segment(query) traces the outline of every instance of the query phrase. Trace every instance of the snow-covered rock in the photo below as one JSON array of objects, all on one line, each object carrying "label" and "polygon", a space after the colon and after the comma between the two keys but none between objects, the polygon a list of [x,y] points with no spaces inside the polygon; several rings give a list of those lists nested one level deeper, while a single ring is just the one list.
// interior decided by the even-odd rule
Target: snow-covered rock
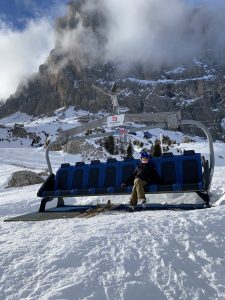
[{"label": "snow-covered rock", "polygon": [[7,184],[7,187],[22,187],[22,186],[38,184],[44,182],[44,179],[38,174],[34,172],[26,170],[22,171],[17,171],[14,173],[12,175]]}]

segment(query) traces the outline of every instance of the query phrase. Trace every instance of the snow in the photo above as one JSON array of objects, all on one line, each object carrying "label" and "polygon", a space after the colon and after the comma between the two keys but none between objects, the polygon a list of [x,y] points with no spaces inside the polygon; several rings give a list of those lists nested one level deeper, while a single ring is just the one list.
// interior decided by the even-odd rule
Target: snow
[{"label": "snow", "polygon": [[146,85],[150,84],[152,85],[157,83],[161,83],[165,84],[164,83],[168,84],[170,83],[174,83],[175,81],[171,79],[167,79],[153,80],[142,80],[134,78],[128,77],[130,78],[127,78],[129,81],[141,84],[142,85]]},{"label": "snow", "polygon": [[[119,299],[123,300],[150,299],[188,299],[202,300],[209,299],[225,299],[225,177],[225,144],[218,141],[214,144],[216,166],[211,188],[213,208],[193,211],[146,211],[130,214],[122,212],[102,213],[93,218],[86,219],[82,218],[66,219],[38,222],[16,222],[9,223],[3,222],[6,218],[39,210],[40,200],[36,195],[40,185],[27,186],[20,188],[14,188],[4,189],[8,179],[14,171],[28,169],[38,172],[46,170],[45,152],[43,148],[20,147],[6,148],[6,143],[0,143],[0,286],[0,299],[12,300],[17,299],[94,299],[98,300],[105,299],[110,300]],[[176,147],[182,149],[192,149],[208,157],[208,145],[204,139],[194,137],[195,143],[183,143],[184,137],[181,133],[156,129],[149,131],[154,135],[159,136],[160,131],[181,144],[171,149],[176,154]],[[54,172],[62,162],[74,162],[81,159],[80,155],[75,156],[66,154],[61,152],[51,152],[50,157]],[[67,199],[66,203],[80,202],[85,203],[107,201],[102,197],[89,198]],[[129,196],[123,197],[118,196],[110,200],[123,203],[128,202]],[[68,111],[65,118],[72,119],[74,115]],[[135,139],[143,137],[143,133],[137,132]],[[56,205],[55,201],[48,203],[49,207]],[[47,131],[52,131],[53,122]],[[148,201],[152,202],[152,198],[148,194]]]},{"label": "snow", "polygon": [[188,81],[200,81],[205,80],[203,81],[215,80],[216,78],[216,76],[214,75],[209,75],[211,74],[203,76],[202,77],[190,78],[177,80],[169,79],[150,80],[142,80],[134,78],[128,78],[126,79],[132,82],[138,83],[141,85],[147,85],[164,84],[179,84],[184,83]]},{"label": "snow", "polygon": [[[80,118],[84,117],[93,118],[99,117],[105,115],[101,112],[98,112],[98,114],[94,114],[83,110],[76,110],[72,107],[64,108],[64,107],[57,110],[50,116],[42,116],[36,117],[25,114],[20,112],[16,112],[16,113],[10,116],[0,120],[0,148],[7,148],[30,147],[33,138],[25,138],[21,139],[16,137],[12,138],[11,134],[7,131],[15,127],[13,125],[18,124],[23,125],[25,130],[30,133],[30,132],[34,133],[41,138],[41,142],[43,145],[46,137],[45,133],[49,134],[50,140],[54,140],[57,136],[59,129],[64,130],[70,129],[80,125]],[[1,128],[1,126],[5,126],[5,128]]]},{"label": "snow", "polygon": [[167,71],[164,73],[169,74],[180,74],[182,73],[187,69],[182,66],[178,66],[178,67],[172,70]]},{"label": "snow", "polygon": [[180,100],[180,101],[179,105],[182,106],[187,106],[191,105],[196,102],[202,99],[202,97],[198,97],[190,99],[186,99]]},{"label": "snow", "polygon": [[202,67],[203,65],[203,61],[202,63],[199,59],[195,58],[194,60],[193,58],[193,62],[199,67]]},{"label": "snow", "polygon": [[222,126],[224,130],[225,128],[225,118],[223,118],[221,122],[221,126]]},{"label": "snow", "polygon": [[14,123],[20,124],[25,122],[31,119],[31,116],[28,115],[24,113],[18,112],[16,112],[16,113],[0,120],[0,124],[3,125],[7,125],[16,124]]}]

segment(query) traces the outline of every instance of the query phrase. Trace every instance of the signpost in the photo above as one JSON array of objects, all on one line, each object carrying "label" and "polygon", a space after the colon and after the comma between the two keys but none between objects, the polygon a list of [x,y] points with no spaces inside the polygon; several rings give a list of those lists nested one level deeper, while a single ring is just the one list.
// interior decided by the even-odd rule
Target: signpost
[{"label": "signpost", "polygon": [[110,127],[114,127],[123,125],[124,121],[124,116],[126,115],[122,114],[119,114],[121,115],[114,115],[107,117],[107,126]]}]

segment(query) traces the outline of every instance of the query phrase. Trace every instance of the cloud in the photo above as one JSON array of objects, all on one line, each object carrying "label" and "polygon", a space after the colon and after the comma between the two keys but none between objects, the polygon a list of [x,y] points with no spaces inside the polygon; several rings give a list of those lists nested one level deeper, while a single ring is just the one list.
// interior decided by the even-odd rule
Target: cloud
[{"label": "cloud", "polygon": [[120,0],[101,0],[108,9],[109,28],[108,37],[108,42],[106,46],[106,57],[113,60],[120,60],[124,57],[130,60],[135,59],[144,63],[149,63],[150,65],[167,63],[167,64],[188,60],[194,56],[203,55],[207,48],[211,48],[215,54],[224,48],[225,44],[225,34],[218,28],[224,28],[225,24],[225,13],[217,7],[209,8],[207,4],[200,7],[195,7],[188,5],[186,1],[174,0],[170,0],[169,4],[163,0],[138,0],[124,0],[121,5]]},{"label": "cloud", "polygon": [[[162,0],[98,0],[88,1],[86,0],[77,15],[78,26],[70,32],[67,32],[62,40],[62,48],[65,50],[73,49],[73,55],[80,53],[79,59],[85,52],[85,57],[88,63],[92,63],[110,61],[120,63],[135,63],[139,62],[148,67],[159,67],[163,65],[169,65],[177,63],[187,62],[194,57],[205,55],[209,49],[214,58],[219,58],[224,51],[225,47],[225,35],[223,31],[225,27],[225,3],[221,1],[217,0],[215,6],[209,5],[210,1],[207,0],[199,1],[197,6],[191,4],[186,0],[172,0],[168,1]],[[86,16],[95,16],[97,10],[102,16],[104,21],[101,26],[96,26],[96,20],[93,22],[94,26],[87,25]]]},{"label": "cloud", "polygon": [[34,21],[29,21],[23,31],[16,30],[11,28],[5,23],[1,22],[0,25],[0,67],[0,99],[6,99],[10,94],[14,93],[21,79],[24,79],[31,74],[38,71],[39,65],[43,63],[46,59],[54,45],[54,30],[50,21],[45,18]]},{"label": "cloud", "polygon": [[[15,25],[6,15],[0,13],[0,101],[5,99],[15,92],[20,81],[24,80],[38,70],[39,65],[44,63],[49,54],[51,49],[55,46],[55,27],[54,19],[57,17],[65,14],[65,4],[66,0],[52,0],[48,2],[43,1],[42,6],[40,5],[39,1],[33,0],[14,0],[18,13],[15,17],[17,21],[22,23],[24,25],[17,28]],[[29,14],[25,15],[19,14],[21,11]]]}]

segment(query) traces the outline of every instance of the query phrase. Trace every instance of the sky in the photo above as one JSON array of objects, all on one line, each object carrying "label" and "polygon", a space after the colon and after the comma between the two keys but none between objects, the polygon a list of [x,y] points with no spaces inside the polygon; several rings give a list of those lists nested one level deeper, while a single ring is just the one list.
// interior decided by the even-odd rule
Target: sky
[{"label": "sky", "polygon": [[0,0],[0,101],[5,99],[15,92],[19,82],[34,73],[38,71],[38,66],[45,61],[50,51],[54,46],[54,21],[57,16],[61,16],[65,14],[67,0]]},{"label": "sky", "polygon": [[16,29],[24,29],[29,21],[34,19],[38,19],[44,17],[54,18],[62,12],[62,8],[69,0],[0,0],[0,16],[1,20],[6,22],[9,26],[10,25]]}]

